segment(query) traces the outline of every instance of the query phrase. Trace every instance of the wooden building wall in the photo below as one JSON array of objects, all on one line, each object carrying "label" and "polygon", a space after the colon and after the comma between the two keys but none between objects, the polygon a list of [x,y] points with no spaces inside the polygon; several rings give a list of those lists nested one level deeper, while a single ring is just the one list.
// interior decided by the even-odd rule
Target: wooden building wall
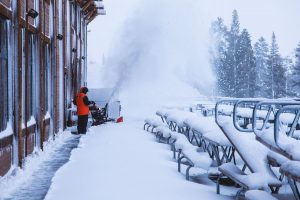
[{"label": "wooden building wall", "polygon": [[[87,25],[96,14],[94,1],[88,0],[76,0],[72,1],[56,0],[20,0],[16,1],[6,0],[0,0],[0,25],[1,30],[0,43],[1,47],[0,58],[0,72],[2,72],[0,84],[0,107],[5,110],[0,116],[0,176],[5,175],[14,164],[22,167],[25,158],[36,149],[43,148],[44,143],[66,128],[68,121],[68,110],[71,106],[72,99],[78,89],[85,83],[86,60],[86,31]],[[30,9],[36,10],[39,14],[35,19],[27,15]],[[63,35],[62,41],[57,37]]]}]

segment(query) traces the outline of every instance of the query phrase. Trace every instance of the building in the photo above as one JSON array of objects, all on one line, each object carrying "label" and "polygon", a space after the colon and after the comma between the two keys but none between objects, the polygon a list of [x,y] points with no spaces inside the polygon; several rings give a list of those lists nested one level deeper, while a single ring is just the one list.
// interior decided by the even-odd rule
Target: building
[{"label": "building", "polygon": [[0,176],[4,175],[14,166],[22,166],[25,157],[32,153],[35,148],[43,148],[44,143],[66,128],[68,121],[68,110],[71,106],[71,102],[74,95],[82,85],[86,85],[87,51],[87,26],[97,16],[105,13],[102,1],[86,0],[0,0],[0,116]]}]

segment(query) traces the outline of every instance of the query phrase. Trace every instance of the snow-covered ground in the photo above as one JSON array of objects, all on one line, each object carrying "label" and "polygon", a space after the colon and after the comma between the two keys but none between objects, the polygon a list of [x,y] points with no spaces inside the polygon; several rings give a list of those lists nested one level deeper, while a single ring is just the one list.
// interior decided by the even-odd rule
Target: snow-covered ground
[{"label": "snow-covered ground", "polygon": [[50,140],[45,146],[43,151],[39,150],[35,150],[33,154],[26,158],[25,163],[23,169],[12,167],[11,171],[4,177],[0,177],[0,200],[22,200],[26,199],[35,200],[39,200],[44,199],[51,184],[51,180],[58,169],[68,161],[72,150],[77,147],[80,137],[72,135],[71,133],[66,131],[67,132],[59,133],[55,138],[55,140]]},{"label": "snow-covered ground", "polygon": [[169,145],[156,142],[155,137],[142,129],[143,122],[134,120],[118,124],[111,123],[96,127],[92,127],[87,135],[81,137],[79,147],[73,151],[69,162],[58,171],[52,181],[53,182],[45,199],[49,200],[70,199],[75,200],[90,199],[88,200],[99,199],[111,200],[124,199],[129,199],[133,200],[142,199],[152,199],[170,199],[175,200],[187,199],[191,200],[195,199],[232,199],[232,197],[219,195],[215,194],[215,184],[207,178],[206,172],[199,176],[201,184],[185,180],[185,176],[177,172],[177,162],[173,160]]}]

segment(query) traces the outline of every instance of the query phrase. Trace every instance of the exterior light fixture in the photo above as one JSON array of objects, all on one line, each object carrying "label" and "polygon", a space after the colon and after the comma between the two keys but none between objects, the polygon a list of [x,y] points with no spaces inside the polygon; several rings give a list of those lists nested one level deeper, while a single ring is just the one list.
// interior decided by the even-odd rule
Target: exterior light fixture
[{"label": "exterior light fixture", "polygon": [[62,34],[58,34],[57,37],[58,40],[63,40],[63,35]]},{"label": "exterior light fixture", "polygon": [[82,56],[82,60],[85,60],[85,56]]},{"label": "exterior light fixture", "polygon": [[26,15],[34,19],[40,14],[35,10],[33,9],[30,9],[27,13]]}]

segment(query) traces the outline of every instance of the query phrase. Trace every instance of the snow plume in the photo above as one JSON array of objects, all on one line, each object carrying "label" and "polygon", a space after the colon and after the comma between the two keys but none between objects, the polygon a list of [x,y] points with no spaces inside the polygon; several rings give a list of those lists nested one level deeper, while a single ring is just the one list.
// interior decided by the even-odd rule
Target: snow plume
[{"label": "snow plume", "polygon": [[147,108],[151,109],[163,103],[176,102],[201,95],[211,95],[214,81],[212,73],[209,66],[207,44],[208,33],[207,26],[203,24],[201,1],[197,0],[174,1],[172,0],[153,0],[149,1],[143,1],[134,14],[125,24],[120,37],[112,48],[105,66],[107,70],[104,74],[108,86],[114,85],[116,90],[125,110],[130,108],[130,113],[138,112]]}]

